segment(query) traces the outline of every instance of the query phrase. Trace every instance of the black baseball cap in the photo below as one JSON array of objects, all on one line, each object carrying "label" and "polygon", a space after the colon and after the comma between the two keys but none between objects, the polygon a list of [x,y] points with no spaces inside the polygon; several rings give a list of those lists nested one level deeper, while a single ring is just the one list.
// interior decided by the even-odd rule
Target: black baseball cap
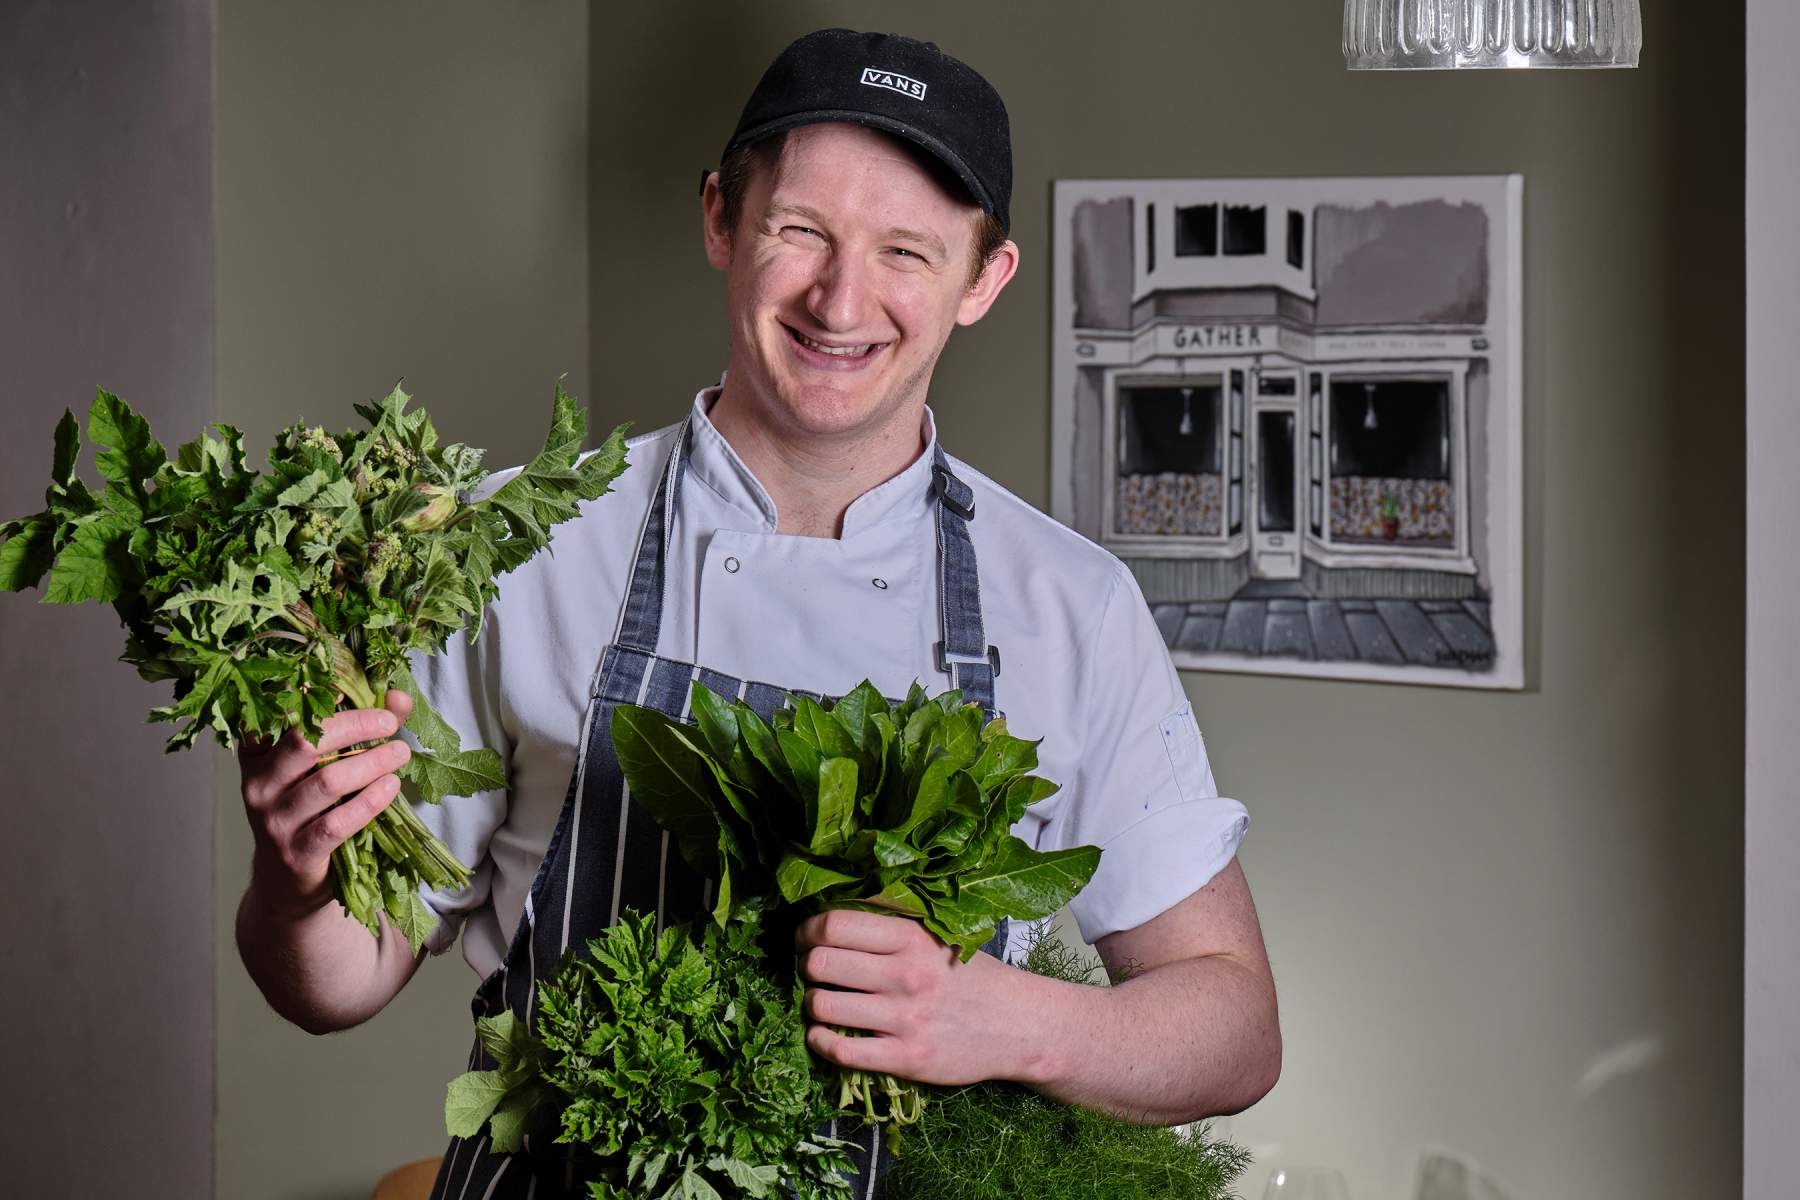
[{"label": "black baseball cap", "polygon": [[739,147],[805,124],[844,122],[877,128],[911,142],[947,166],[978,204],[1008,230],[1012,174],[1009,120],[998,92],[972,68],[939,50],[935,44],[897,35],[832,28],[806,34],[785,48],[767,69],[747,103],[722,158]]}]

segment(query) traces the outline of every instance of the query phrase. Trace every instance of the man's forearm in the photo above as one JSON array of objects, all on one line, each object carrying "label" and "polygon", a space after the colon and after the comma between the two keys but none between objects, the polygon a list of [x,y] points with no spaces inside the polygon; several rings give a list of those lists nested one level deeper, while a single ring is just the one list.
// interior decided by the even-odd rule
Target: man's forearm
[{"label": "man's forearm", "polygon": [[401,989],[418,964],[404,937],[383,920],[383,935],[378,942],[334,900],[308,911],[285,910],[266,901],[253,880],[240,902],[236,924],[237,945],[246,968],[275,1012],[309,1032],[320,1034],[352,1027],[374,1015]]},{"label": "man's forearm", "polygon": [[1031,1045],[1012,1076],[1059,1100],[1105,1111],[1145,1124],[1172,1125],[1243,1110],[1270,1090],[1280,1072],[1281,1046],[1274,994],[1265,975],[1223,955],[1169,962],[1110,988],[1088,987],[1017,972],[1014,1012],[1030,1013]]},{"label": "man's forearm", "polygon": [[[1281,1047],[1274,985],[1242,869],[1234,860],[1200,889],[1142,925],[1102,935],[1096,947],[1116,975],[1129,964],[1142,964],[1119,987],[1099,988],[1040,976],[979,954],[966,962],[915,921],[838,909],[809,918],[795,931],[807,990],[808,1046],[837,1065],[948,1086],[999,1078],[1028,1084],[1053,1097],[1151,1124],[1177,1124],[1246,1108],[1271,1089],[1280,1071]],[[880,1036],[854,1037],[844,1031],[865,1030]]]}]

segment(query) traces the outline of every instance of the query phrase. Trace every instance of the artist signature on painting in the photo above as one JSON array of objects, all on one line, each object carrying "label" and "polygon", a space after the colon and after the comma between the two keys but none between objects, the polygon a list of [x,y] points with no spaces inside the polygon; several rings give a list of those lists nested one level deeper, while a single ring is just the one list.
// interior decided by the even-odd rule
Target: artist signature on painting
[{"label": "artist signature on painting", "polygon": [[1495,656],[1492,651],[1460,649],[1444,647],[1435,652],[1434,658],[1439,665],[1458,666],[1470,669],[1491,667]]}]

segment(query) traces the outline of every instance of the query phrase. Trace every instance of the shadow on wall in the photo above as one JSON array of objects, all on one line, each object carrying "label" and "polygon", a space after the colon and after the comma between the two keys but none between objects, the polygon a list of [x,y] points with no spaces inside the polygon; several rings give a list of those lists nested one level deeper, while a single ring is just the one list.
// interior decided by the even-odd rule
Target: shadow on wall
[{"label": "shadow on wall", "polygon": [[[1651,286],[1682,301],[1662,304],[1645,340],[1647,360],[1678,397],[1708,397],[1701,420],[1683,403],[1654,434],[1664,479],[1683,483],[1643,498],[1670,551],[1659,558],[1666,626],[1683,632],[1666,650],[1680,694],[1681,731],[1650,751],[1667,786],[1668,808],[1657,814],[1659,878],[1708,884],[1663,888],[1655,920],[1666,953],[1680,956],[1658,1008],[1685,1016],[1657,1047],[1622,1047],[1612,1061],[1615,1076],[1652,1051],[1693,1096],[1728,1107],[1734,1115],[1722,1131],[1737,1136],[1743,1060],[1743,964],[1744,628],[1746,540],[1744,410],[1747,366],[1741,349],[1746,318],[1745,145],[1743,137],[1720,136],[1717,122],[1725,111],[1709,71],[1672,71],[1647,117],[1670,131],[1658,186],[1660,269]],[[1743,4],[1683,6],[1670,40],[1690,62],[1734,63],[1732,79],[1740,89],[1746,16]],[[1707,1181],[1698,1169],[1680,1172],[1670,1185],[1737,1194],[1740,1147],[1733,1143],[1730,1176]],[[1662,1109],[1660,1128],[1642,1133],[1681,1145],[1698,1132],[1686,1107]],[[1686,797],[1713,796],[1718,820],[1688,821]]]}]

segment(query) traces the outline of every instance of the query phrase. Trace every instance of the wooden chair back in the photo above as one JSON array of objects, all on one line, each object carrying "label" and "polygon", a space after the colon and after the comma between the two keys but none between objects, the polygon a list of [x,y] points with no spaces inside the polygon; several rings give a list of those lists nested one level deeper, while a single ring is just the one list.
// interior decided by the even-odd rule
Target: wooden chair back
[{"label": "wooden chair back", "polygon": [[409,1163],[386,1174],[376,1186],[371,1200],[428,1200],[441,1163],[441,1156]]}]

